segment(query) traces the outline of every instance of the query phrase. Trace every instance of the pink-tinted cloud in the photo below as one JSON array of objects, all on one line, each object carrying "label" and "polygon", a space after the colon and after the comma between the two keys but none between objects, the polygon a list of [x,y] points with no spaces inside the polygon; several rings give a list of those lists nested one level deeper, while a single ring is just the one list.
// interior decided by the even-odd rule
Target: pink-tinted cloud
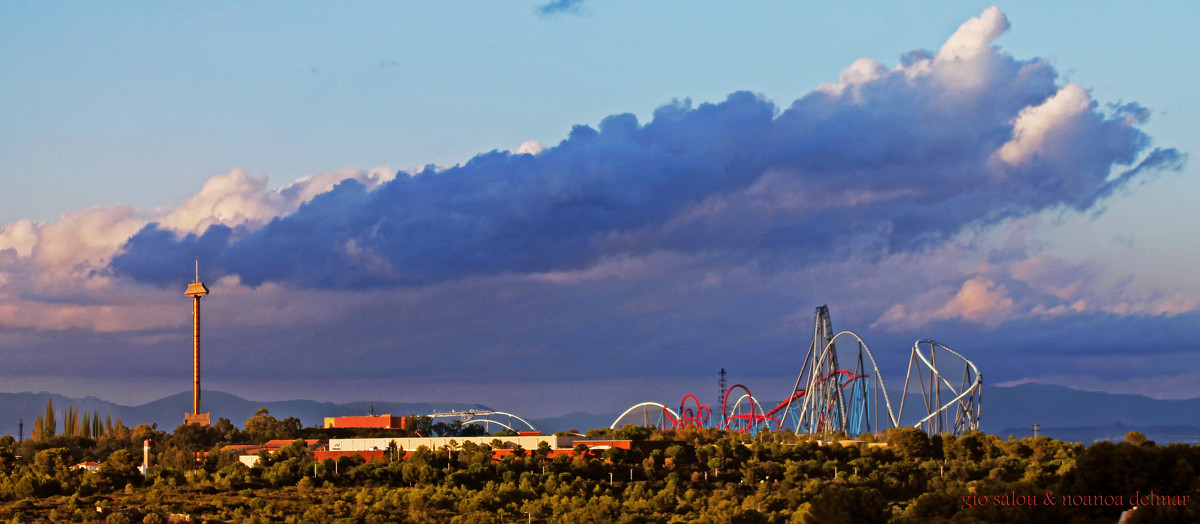
[{"label": "pink-tinted cloud", "polygon": [[115,254],[135,233],[154,220],[181,235],[214,225],[235,226],[250,230],[261,226],[271,219],[294,211],[301,205],[347,179],[371,188],[394,178],[395,174],[389,167],[370,170],[346,170],[309,176],[280,189],[268,190],[266,175],[252,176],[239,168],[210,178],[197,193],[173,210],[139,211],[127,206],[105,206],[71,212],[54,221],[39,223],[23,220],[0,228],[0,326],[40,330],[84,330],[100,332],[140,331],[181,324],[184,320],[163,310],[164,297],[158,290],[123,279],[117,280],[106,269]]}]

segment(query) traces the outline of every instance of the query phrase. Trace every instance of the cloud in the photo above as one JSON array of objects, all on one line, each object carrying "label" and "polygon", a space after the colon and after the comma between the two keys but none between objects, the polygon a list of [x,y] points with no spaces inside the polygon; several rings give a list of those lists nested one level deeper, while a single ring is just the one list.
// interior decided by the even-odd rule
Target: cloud
[{"label": "cloud", "polygon": [[989,45],[1009,29],[1010,25],[1006,17],[996,6],[987,8],[979,17],[973,17],[963,24],[958,29],[944,44],[935,56],[931,65],[933,77],[944,84],[957,90],[976,89],[987,85],[996,71],[996,61],[999,56]]},{"label": "cloud", "polygon": [[516,154],[523,154],[536,155],[544,150],[544,146],[539,142],[535,140],[530,140],[522,143],[517,149]]},{"label": "cloud", "polygon": [[562,13],[579,13],[584,0],[553,0],[550,2],[538,6],[534,9],[540,16],[549,16]]},{"label": "cloud", "polygon": [[235,168],[226,174],[215,176],[206,181],[199,192],[160,220],[160,224],[163,228],[178,232],[200,233],[212,226],[242,227],[256,229],[275,217],[292,213],[303,203],[322,193],[328,192],[337,184],[345,180],[353,180],[371,189],[394,178],[395,172],[386,166],[369,170],[347,169],[305,177],[284,188],[267,191],[267,175],[250,176],[243,168]]},{"label": "cloud", "polygon": [[871,324],[872,328],[901,332],[927,328],[939,322],[955,320],[990,330],[1011,322],[1037,320],[1051,322],[1061,321],[1070,316],[1102,315],[1170,317],[1200,312],[1200,297],[1171,290],[1142,289],[1132,285],[1130,275],[1110,275],[1103,265],[1093,260],[1074,262],[1044,252],[1036,243],[1038,217],[1026,217],[987,228],[971,228],[951,241],[925,252],[884,258],[875,264],[875,270],[888,274],[894,283],[885,293],[893,303],[881,305],[885,311]]},{"label": "cloud", "polygon": [[[234,275],[250,287],[272,282],[317,288],[361,289],[419,285],[477,276],[563,272],[584,269],[610,257],[636,257],[662,251],[694,255],[746,257],[770,267],[842,257],[877,257],[939,245],[972,224],[990,224],[1059,207],[1084,209],[1146,171],[1172,167],[1173,149],[1147,152],[1149,140],[1125,108],[1106,114],[1077,84],[1057,85],[1055,69],[1043,60],[1017,60],[992,44],[1009,26],[1001,11],[991,8],[962,25],[936,55],[915,53],[893,69],[864,58],[843,71],[839,84],[820,88],[783,108],[754,93],[739,92],[718,103],[675,102],[658,108],[647,123],[629,114],[609,115],[595,128],[579,124],[559,144],[539,149],[526,142],[516,153],[493,151],[441,171],[430,169],[373,185],[351,176],[299,207],[261,196],[263,183],[242,174],[214,181],[196,197],[198,213],[212,224],[193,219],[191,201],[177,212],[183,218],[151,224],[132,237],[110,266],[116,274],[159,285],[174,282],[187,261],[197,257],[217,275]],[[1112,178],[1113,169],[1139,161],[1138,166]]]},{"label": "cloud", "polygon": [[[914,308],[912,304],[897,304],[886,310],[875,325],[886,326],[919,327],[935,320],[964,319],[993,326],[998,325],[1012,318],[1013,301],[1005,286],[983,277],[976,276],[965,281],[956,291],[952,288],[939,287],[921,296],[915,301],[919,306]],[[940,302],[939,298],[944,300],[940,307],[936,307],[936,302]],[[931,301],[935,302],[933,309],[928,306]]]},{"label": "cloud", "polygon": [[999,160],[1011,166],[1027,165],[1033,162],[1038,155],[1054,154],[1056,150],[1053,140],[1053,134],[1064,127],[1073,119],[1085,113],[1091,105],[1091,99],[1084,89],[1076,84],[1068,84],[1040,105],[1023,109],[1014,121],[1013,130],[1013,139],[1005,143],[995,154]]},{"label": "cloud", "polygon": [[[278,189],[268,189],[266,175],[251,176],[240,167],[208,179],[199,192],[174,209],[146,212],[119,205],[91,208],[71,212],[53,221],[39,223],[23,220],[0,228],[0,326],[46,330],[80,329],[101,332],[154,329],[180,323],[180,319],[163,312],[163,298],[155,289],[122,279],[114,279],[109,264],[122,245],[151,222],[159,225],[159,231],[174,235],[226,230],[253,231],[276,217],[294,212],[304,203],[347,179],[371,189],[395,177],[393,169],[384,167],[370,170],[344,170],[310,176]],[[185,272],[176,271],[176,277],[186,278]]]}]

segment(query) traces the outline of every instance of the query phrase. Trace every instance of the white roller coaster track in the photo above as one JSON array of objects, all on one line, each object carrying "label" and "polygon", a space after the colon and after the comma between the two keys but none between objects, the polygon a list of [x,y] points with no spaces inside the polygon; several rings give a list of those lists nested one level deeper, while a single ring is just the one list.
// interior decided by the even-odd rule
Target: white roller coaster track
[{"label": "white roller coaster track", "polygon": [[[912,426],[921,427],[931,434],[948,432],[957,435],[964,431],[974,431],[979,429],[979,420],[981,412],[982,376],[975,364],[959,353],[941,343],[928,339],[923,339],[915,342],[911,351],[900,410],[896,417],[898,421],[903,414],[908,389],[914,373],[914,363],[922,364],[929,370],[929,383],[925,382],[924,370],[917,369],[916,374],[921,385],[922,397],[927,414]],[[936,364],[936,356],[938,347],[962,360],[964,367],[961,384],[957,387],[944,377]],[[954,397],[943,404],[941,399],[943,388]],[[922,354],[921,347],[924,343],[929,346],[929,358]],[[953,414],[953,423],[948,428],[945,418],[947,414]]]},{"label": "white roller coaster track", "polygon": [[[610,426],[610,429],[621,429],[618,425],[621,419],[640,408],[644,410],[648,407],[654,407],[658,408],[664,412],[669,413],[676,421],[680,418],[679,414],[662,404],[655,402],[642,402],[628,409],[616,418]],[[649,410],[644,411],[644,422],[649,422]],[[662,424],[662,416],[660,413],[659,418],[659,423]],[[649,425],[648,423],[642,425]]]}]

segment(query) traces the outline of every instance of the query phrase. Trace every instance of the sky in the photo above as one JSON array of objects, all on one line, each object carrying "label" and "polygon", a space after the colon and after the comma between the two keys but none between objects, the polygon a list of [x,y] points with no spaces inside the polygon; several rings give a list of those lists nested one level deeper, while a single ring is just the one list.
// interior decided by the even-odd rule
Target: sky
[{"label": "sky", "polygon": [[1200,46],[1192,4],[929,2],[921,7],[855,2],[832,5],[560,1],[453,4],[414,2],[290,5],[0,2],[0,288],[0,391],[49,391],[136,404],[190,389],[190,302],[183,294],[196,260],[212,294],[204,300],[204,386],[253,399],[465,401],[538,418],[576,411],[617,412],[641,400],[671,404],[688,393],[716,400],[718,369],[767,399],[788,395],[811,339],[814,307],[829,304],[834,328],[854,330],[868,343],[889,385],[899,388],[914,339],[935,339],[972,359],[990,384],[1044,383],[1165,398],[1200,397],[1200,281],[1200,224],[1195,93],[1200,67],[1183,57]]}]

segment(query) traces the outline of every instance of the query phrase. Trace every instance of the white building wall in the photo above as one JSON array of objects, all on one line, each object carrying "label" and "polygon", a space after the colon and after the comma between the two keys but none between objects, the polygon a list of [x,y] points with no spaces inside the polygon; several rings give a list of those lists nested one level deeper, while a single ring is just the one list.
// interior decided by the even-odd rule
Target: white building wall
[{"label": "white building wall", "polygon": [[518,445],[528,451],[536,450],[541,442],[547,442],[551,448],[560,449],[572,449],[576,440],[586,440],[586,437],[568,436],[543,435],[539,436],[495,436],[461,437],[367,438],[329,439],[329,451],[358,451],[383,450],[387,448],[390,442],[395,441],[397,445],[407,451],[412,451],[421,446],[434,450],[446,445],[453,439],[460,449],[465,442],[473,442],[478,445],[490,444],[495,440],[499,440],[505,444],[503,448],[512,448]]}]

